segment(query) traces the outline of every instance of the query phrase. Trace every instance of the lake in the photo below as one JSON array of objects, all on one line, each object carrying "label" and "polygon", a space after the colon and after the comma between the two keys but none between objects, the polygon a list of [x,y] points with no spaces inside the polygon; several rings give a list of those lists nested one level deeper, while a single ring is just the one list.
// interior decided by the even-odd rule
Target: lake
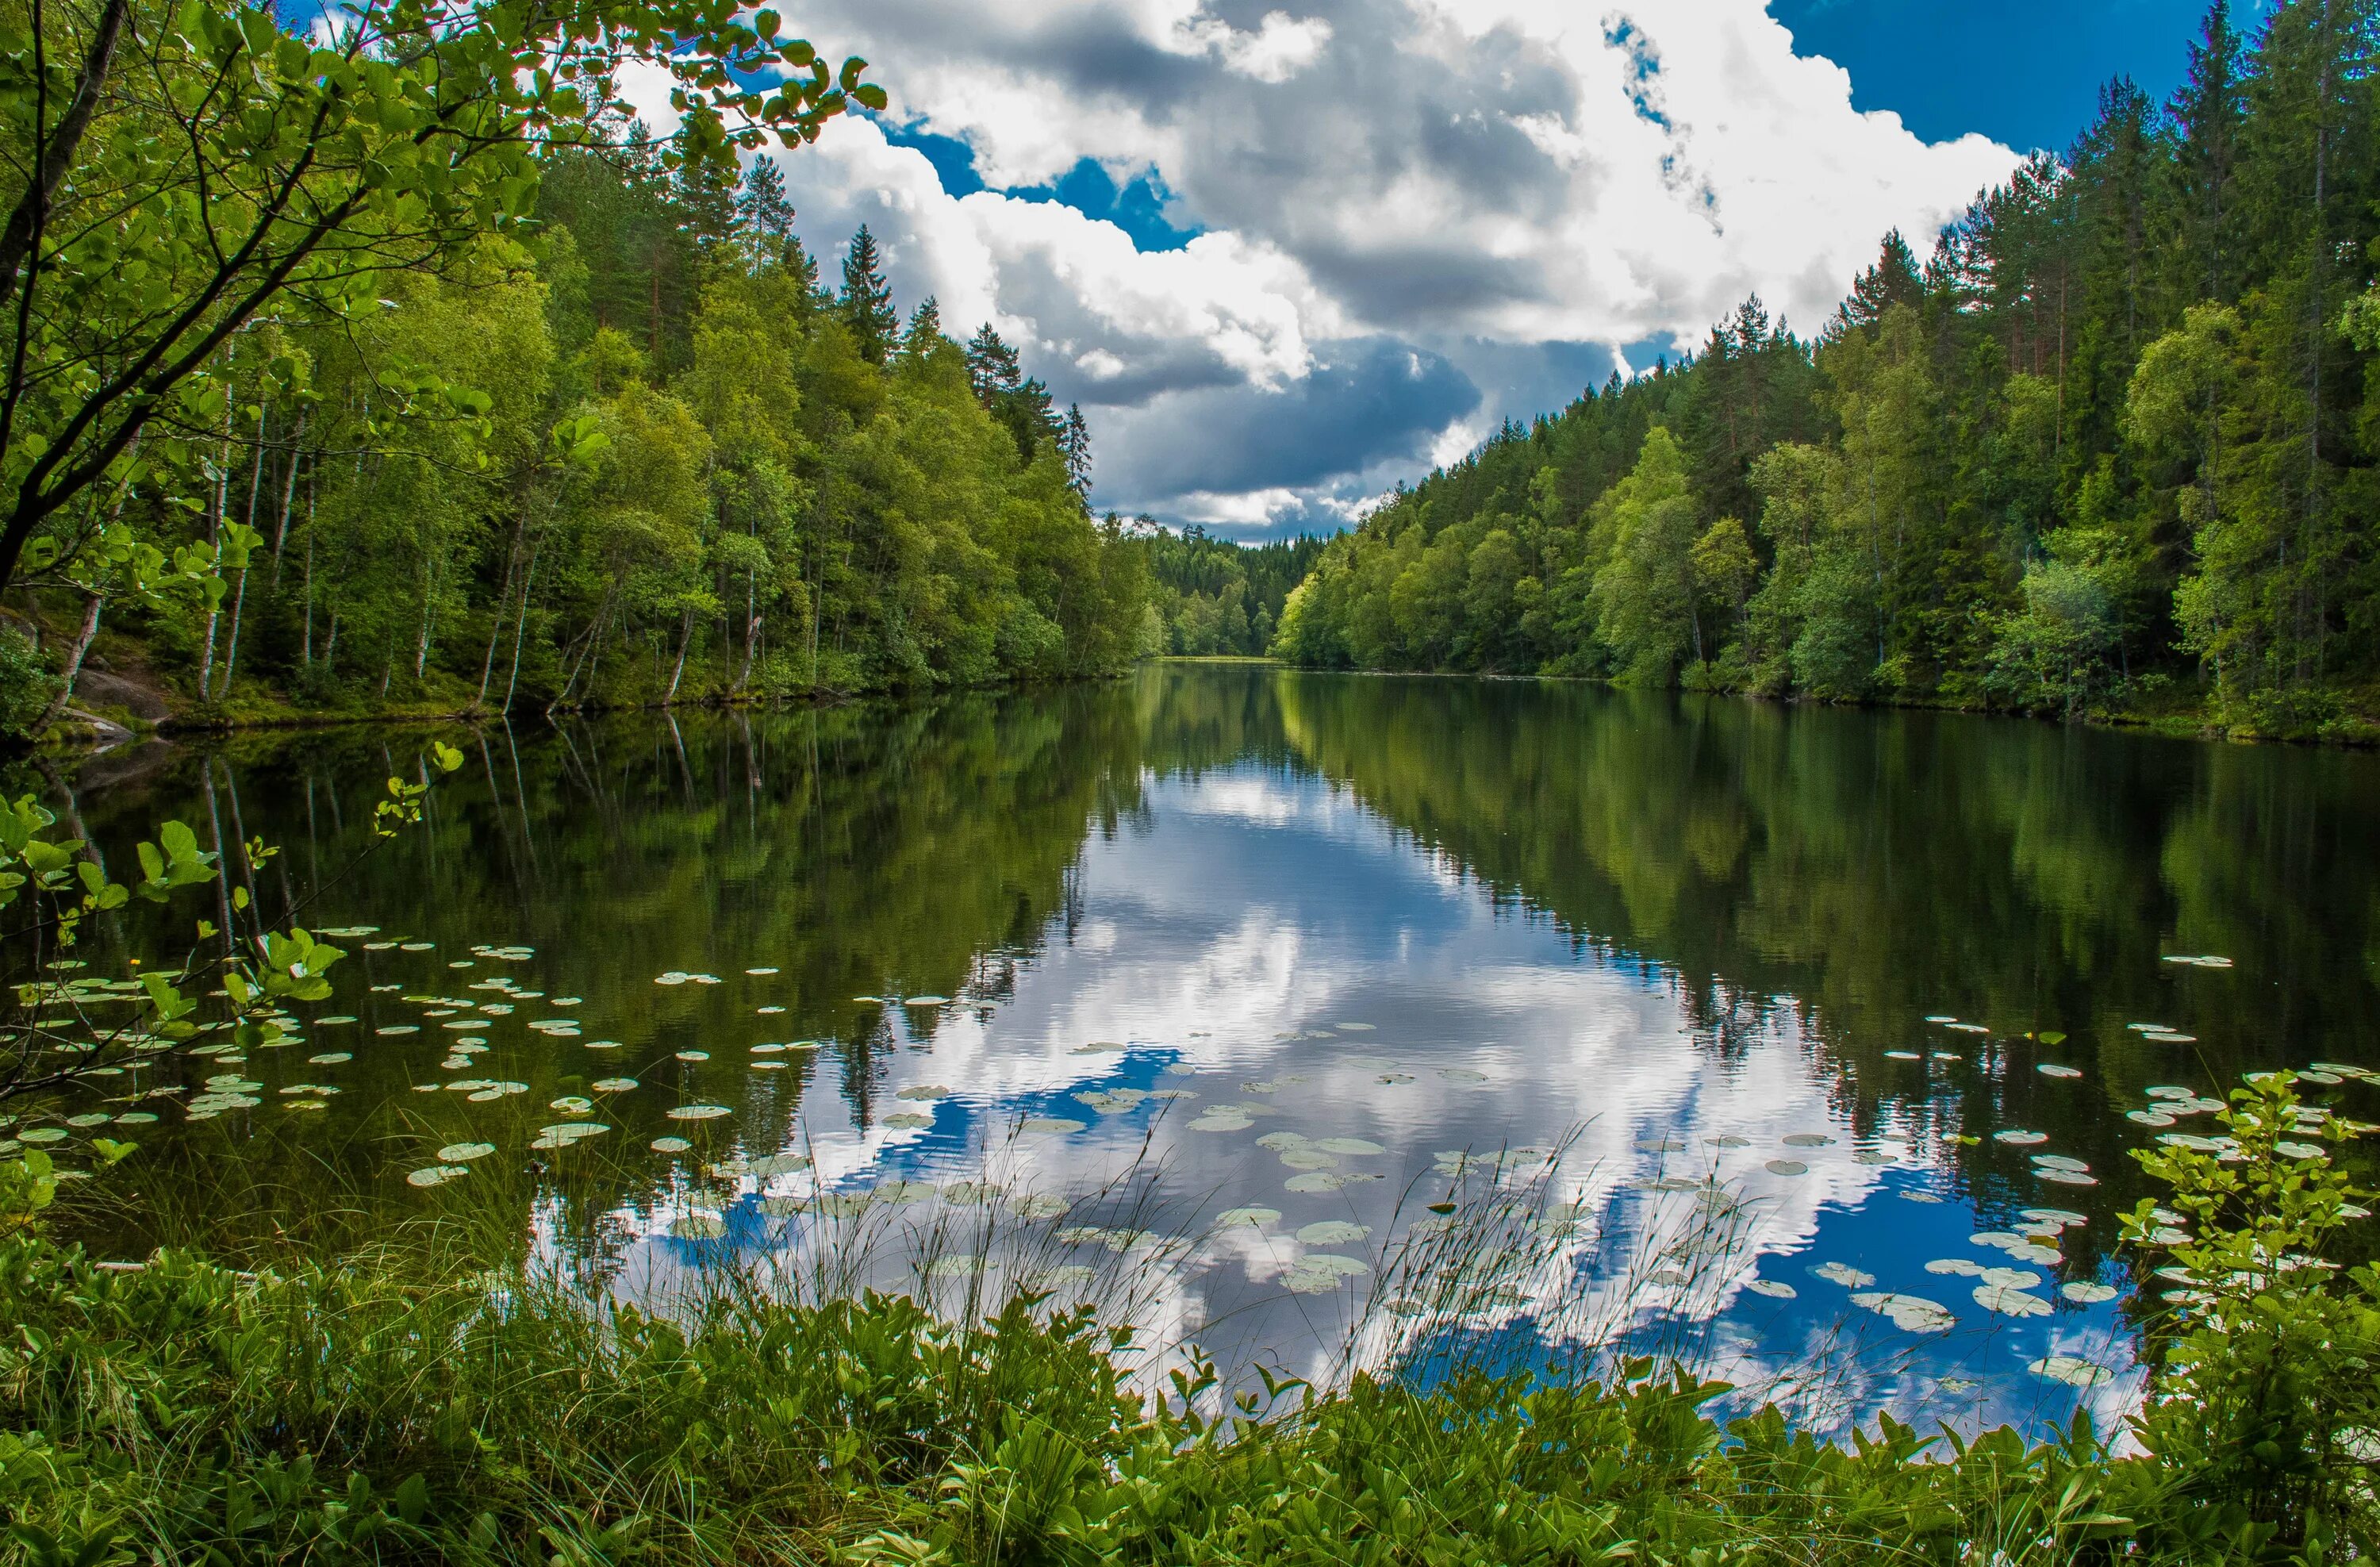
[{"label": "lake", "polygon": [[293,1042],[110,1077],[9,1128],[140,1141],[76,1226],[98,1248],[348,1246],[447,1212],[490,1227],[493,1245],[638,1297],[728,1269],[808,1289],[909,1279],[945,1294],[1026,1282],[1132,1315],[1148,1342],[1329,1378],[1359,1362],[1427,1378],[1456,1363],[1585,1376],[1625,1347],[1682,1355],[1825,1430],[1876,1412],[1961,1425],[2119,1414],[2139,1387],[2131,1345],[2165,1285],[2119,1252],[2115,1215],[2151,1193],[2128,1150],[2210,1129],[2206,1111],[2247,1070],[2324,1063],[2323,1103],[2380,1119],[2373,1040],[2380,956],[2380,758],[2225,746],[1960,715],[1841,711],[1545,683],[1309,674],[1258,666],[1160,664],[1125,682],[812,712],[650,714],[444,733],[468,761],[431,793],[423,824],[372,850],[370,810],[390,775],[418,776],[429,733],[332,730],[103,756],[72,778],[79,815],[113,865],[166,816],[213,842],[275,844],[173,917],[108,916],[80,956],[173,964],[237,885],[271,917],[346,931],[332,1000],[298,1008]]}]

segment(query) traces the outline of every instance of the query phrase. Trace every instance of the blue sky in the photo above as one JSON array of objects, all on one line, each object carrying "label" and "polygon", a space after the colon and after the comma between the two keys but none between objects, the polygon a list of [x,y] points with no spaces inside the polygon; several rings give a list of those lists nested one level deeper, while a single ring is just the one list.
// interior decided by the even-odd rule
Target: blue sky
[{"label": "blue sky", "polygon": [[1936,141],[1975,130],[2016,148],[2062,150],[2093,114],[2101,84],[2125,73],[2160,103],[2180,84],[2204,6],[2196,0],[2002,0],[1991,5],[1945,4],[1937,0],[1772,0],[1769,11],[1792,30],[1799,54],[1826,55],[1851,72],[1854,107],[1897,111],[1914,132]]},{"label": "blue sky", "polygon": [[1920,244],[2036,148],[2063,149],[2092,113],[2100,83],[2124,72],[2162,101],[2182,76],[2196,0],[2014,0],[1995,7],[1877,0],[809,0],[804,24],[823,48],[866,54],[893,99],[888,114],[840,123],[817,147],[782,158],[806,243],[831,260],[862,222],[877,235],[904,308],[930,293],[955,335],[993,323],[1063,403],[1080,403],[1093,431],[1095,504],[1250,538],[1341,527],[1389,487],[1460,456],[1511,418],[1558,408],[1590,385],[1688,350],[1750,294],[1804,331],[1820,323],[1891,226]]}]

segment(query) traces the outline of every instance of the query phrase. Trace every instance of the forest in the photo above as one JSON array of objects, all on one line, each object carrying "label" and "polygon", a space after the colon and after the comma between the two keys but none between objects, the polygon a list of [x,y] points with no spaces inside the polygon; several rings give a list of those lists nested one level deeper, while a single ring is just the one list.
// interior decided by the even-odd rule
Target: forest
[{"label": "forest", "polygon": [[1311,534],[1249,546],[1216,536],[1196,522],[1173,533],[1143,517],[1136,529],[1148,541],[1151,602],[1147,650],[1161,654],[1258,656],[1269,652],[1286,600],[1323,552],[1326,541]]},{"label": "forest", "polygon": [[207,423],[179,431],[184,465],[88,495],[52,525],[69,547],[29,550],[7,606],[31,640],[0,626],[0,728],[41,729],[79,701],[103,714],[136,673],[188,715],[225,723],[288,711],[583,708],[878,691],[1101,674],[1129,664],[1149,635],[1144,542],[1089,511],[1089,433],[1078,410],[1062,410],[989,326],[963,346],[943,334],[931,298],[899,314],[864,227],[828,283],[791,231],[792,210],[777,164],[756,158],[737,178],[613,116],[582,143],[546,150],[528,221],[471,236],[434,266],[377,272],[370,310],[278,311],[229,333],[213,357]]},{"label": "forest", "polygon": [[1357,528],[1333,541],[1281,615],[1274,651],[1310,666],[1546,672],[1700,688],[2081,714],[2174,715],[2249,734],[2368,735],[2380,658],[2380,303],[2370,291],[2380,218],[2375,6],[2362,2],[2276,6],[2248,28],[2217,0],[2191,49],[2186,83],[2162,106],[2119,79],[2064,158],[2040,155],[1973,203],[1925,257],[1894,232],[1832,318],[1805,337],[1751,299],[1681,361],[1609,384],[1394,493]]}]

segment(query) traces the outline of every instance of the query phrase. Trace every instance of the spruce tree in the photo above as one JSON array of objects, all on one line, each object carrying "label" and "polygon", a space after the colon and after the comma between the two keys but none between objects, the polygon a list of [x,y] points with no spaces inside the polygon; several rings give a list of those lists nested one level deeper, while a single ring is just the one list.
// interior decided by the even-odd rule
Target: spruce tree
[{"label": "spruce tree", "polygon": [[765,156],[756,159],[746,175],[736,202],[736,232],[762,261],[782,263],[794,242],[792,226],[795,213],[786,193],[783,173],[773,159]]},{"label": "spruce tree", "polygon": [[1058,436],[1059,448],[1067,472],[1069,486],[1079,495],[1087,497],[1092,469],[1090,431],[1078,404],[1071,404]]},{"label": "spruce tree", "polygon": [[870,230],[863,224],[854,236],[843,265],[844,288],[837,304],[844,322],[854,335],[862,357],[872,363],[882,364],[894,345],[900,323],[888,284],[880,270],[880,259]]},{"label": "spruce tree", "polygon": [[1023,380],[1019,358],[988,322],[969,340],[965,351],[971,383],[978,398],[988,408],[993,407],[1000,394],[1016,392]]},{"label": "spruce tree", "polygon": [[913,312],[904,333],[901,346],[904,353],[913,357],[920,357],[929,352],[941,337],[941,325],[937,299],[929,295],[922,300]]},{"label": "spruce tree", "polygon": [[2173,149],[2171,254],[2187,269],[2174,292],[2174,306],[2206,300],[2230,302],[2236,296],[2234,188],[2240,126],[2245,110],[2241,38],[2230,23],[2228,0],[2216,0],[2205,15],[2200,39],[2190,46],[2187,79],[2167,108]]},{"label": "spruce tree", "polygon": [[1838,309],[1836,333],[1875,324],[1894,303],[1918,304],[1924,299],[1924,285],[1912,252],[1897,227],[1885,235],[1877,261],[1856,278],[1851,294]]}]

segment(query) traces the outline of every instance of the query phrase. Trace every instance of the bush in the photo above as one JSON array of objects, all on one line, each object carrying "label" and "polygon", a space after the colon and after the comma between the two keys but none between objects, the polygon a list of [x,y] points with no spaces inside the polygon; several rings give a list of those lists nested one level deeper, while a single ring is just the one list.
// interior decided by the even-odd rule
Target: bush
[{"label": "bush", "polygon": [[0,623],[0,739],[27,738],[59,689],[59,680],[50,673],[29,639],[14,626]]}]

